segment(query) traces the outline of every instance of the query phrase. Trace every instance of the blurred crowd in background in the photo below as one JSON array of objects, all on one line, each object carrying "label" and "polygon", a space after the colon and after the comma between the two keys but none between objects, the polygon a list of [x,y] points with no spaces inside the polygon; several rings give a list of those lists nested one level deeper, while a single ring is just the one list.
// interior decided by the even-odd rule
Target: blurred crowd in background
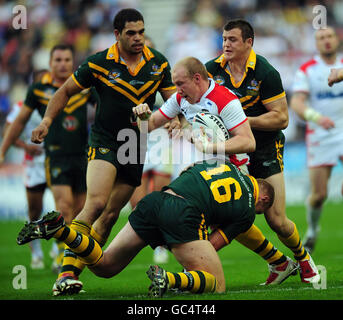
[{"label": "blurred crowd in background", "polygon": [[[343,1],[328,0],[324,1],[306,0],[239,0],[178,0],[183,3],[181,13],[175,17],[165,33],[158,35],[166,41],[162,42],[155,38],[151,39],[157,44],[157,49],[164,53],[172,65],[181,57],[194,55],[204,62],[220,54],[222,27],[228,19],[239,18],[247,19],[254,27],[256,36],[254,46],[255,52],[264,56],[278,69],[281,74],[286,92],[290,90],[295,70],[315,53],[313,20],[315,16],[313,9],[316,5],[322,5],[326,9],[328,25],[334,26],[340,38],[343,39]],[[60,43],[72,44],[75,49],[75,68],[82,62],[84,58],[91,54],[109,47],[115,41],[112,24],[115,13],[125,7],[135,7],[146,17],[146,3],[159,4],[167,1],[171,6],[174,1],[162,0],[50,0],[0,1],[0,131],[12,104],[25,97],[26,90],[31,81],[33,71],[48,68],[49,52],[53,45]],[[27,29],[14,30],[12,22],[14,17],[13,8],[17,5],[24,5],[27,11]],[[291,124],[289,136],[290,141],[303,138],[301,131],[301,122]],[[158,43],[164,43],[163,47],[159,47]]]}]

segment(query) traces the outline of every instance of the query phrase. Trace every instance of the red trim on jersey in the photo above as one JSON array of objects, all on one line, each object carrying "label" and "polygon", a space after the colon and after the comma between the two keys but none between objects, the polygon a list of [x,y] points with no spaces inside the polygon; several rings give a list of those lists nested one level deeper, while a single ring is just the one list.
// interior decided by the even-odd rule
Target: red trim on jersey
[{"label": "red trim on jersey", "polygon": [[34,157],[31,155],[25,152],[24,157],[25,160],[32,161]]},{"label": "red trim on jersey", "polygon": [[180,94],[176,94],[176,99],[179,106],[181,106],[181,100],[182,98]]},{"label": "red trim on jersey", "polygon": [[168,117],[161,109],[162,108],[158,109],[162,114],[162,115],[168,119],[168,120],[172,120],[173,118]]},{"label": "red trim on jersey", "polygon": [[302,65],[301,64],[300,70],[304,72],[306,75],[308,67],[313,66],[311,65],[317,64],[317,61],[314,59],[312,59],[308,61]]},{"label": "red trim on jersey", "polygon": [[218,115],[223,110],[225,106],[229,104],[232,100],[238,99],[237,96],[227,89],[226,87],[218,85],[216,82],[214,89],[205,97],[217,104],[218,110]]},{"label": "red trim on jersey", "polygon": [[236,155],[230,155],[229,158],[231,163],[238,167],[247,163],[248,162],[248,158],[247,158],[240,160],[237,159]]},{"label": "red trim on jersey", "polygon": [[240,123],[228,130],[230,132],[231,131],[242,124],[248,120],[248,118],[247,118]]}]

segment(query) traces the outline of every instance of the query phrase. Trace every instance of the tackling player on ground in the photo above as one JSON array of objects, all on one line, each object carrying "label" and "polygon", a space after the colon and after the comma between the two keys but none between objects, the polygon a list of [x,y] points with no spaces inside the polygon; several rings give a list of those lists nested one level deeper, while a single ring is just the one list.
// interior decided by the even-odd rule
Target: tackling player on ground
[{"label": "tackling player on ground", "polygon": [[100,246],[93,238],[66,226],[61,215],[57,212],[48,213],[39,221],[26,224],[20,232],[17,239],[18,244],[23,244],[37,238],[49,239],[53,237],[65,242],[96,275],[107,278],[113,277],[124,269],[145,246],[150,245],[153,249],[161,245],[168,245],[177,260],[187,271],[178,273],[168,272],[156,265],[149,268],[147,274],[151,281],[149,289],[149,294],[154,297],[161,297],[169,289],[178,289],[194,293],[217,292],[225,292],[226,283],[220,259],[215,249],[208,240],[208,225],[219,225],[223,235],[229,242],[241,233],[251,228],[255,217],[255,212],[263,212],[272,205],[274,198],[274,191],[272,186],[262,179],[255,180],[252,176],[243,175],[232,163],[219,160],[198,163],[184,171],[176,180],[159,192],[154,192],[144,197],[131,214],[127,223],[112,241],[107,249],[103,252]]}]

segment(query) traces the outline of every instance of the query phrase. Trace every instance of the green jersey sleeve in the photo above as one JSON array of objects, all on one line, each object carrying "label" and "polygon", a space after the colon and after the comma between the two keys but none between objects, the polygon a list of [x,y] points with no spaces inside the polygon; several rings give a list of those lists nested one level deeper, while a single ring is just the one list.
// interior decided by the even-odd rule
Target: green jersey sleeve
[{"label": "green jersey sleeve", "polygon": [[37,108],[37,102],[36,97],[34,93],[34,87],[32,84],[28,89],[24,102],[24,104],[28,107],[33,110]]},{"label": "green jersey sleeve", "polygon": [[80,88],[84,89],[93,86],[93,84],[94,78],[89,66],[89,63],[88,59],[82,63],[73,74],[72,77],[75,82]]},{"label": "green jersey sleeve", "polygon": [[161,89],[159,90],[174,89],[175,87],[173,83],[172,84],[171,74],[171,70],[170,65],[168,61],[165,62],[166,66],[164,69],[163,74],[163,78],[159,87]]},{"label": "green jersey sleeve", "polygon": [[269,70],[269,71],[266,75],[261,84],[260,91],[260,96],[263,104],[271,102],[286,95],[284,90],[279,72],[275,69],[273,68]]}]

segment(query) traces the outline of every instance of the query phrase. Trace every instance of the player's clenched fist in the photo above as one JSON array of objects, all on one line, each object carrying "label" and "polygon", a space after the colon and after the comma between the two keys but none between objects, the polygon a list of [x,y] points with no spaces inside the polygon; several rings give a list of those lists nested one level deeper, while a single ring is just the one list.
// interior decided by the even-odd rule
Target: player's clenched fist
[{"label": "player's clenched fist", "polygon": [[328,84],[330,87],[335,83],[339,82],[343,80],[343,68],[332,68],[330,74],[328,78]]},{"label": "player's clenched fist", "polygon": [[146,120],[150,117],[152,112],[151,111],[148,105],[149,104],[144,103],[144,104],[137,105],[136,107],[132,108],[133,113],[141,120]]},{"label": "player's clenched fist", "polygon": [[31,140],[34,143],[38,143],[36,144],[42,143],[44,139],[48,133],[48,126],[43,122],[42,122],[32,131]]}]

